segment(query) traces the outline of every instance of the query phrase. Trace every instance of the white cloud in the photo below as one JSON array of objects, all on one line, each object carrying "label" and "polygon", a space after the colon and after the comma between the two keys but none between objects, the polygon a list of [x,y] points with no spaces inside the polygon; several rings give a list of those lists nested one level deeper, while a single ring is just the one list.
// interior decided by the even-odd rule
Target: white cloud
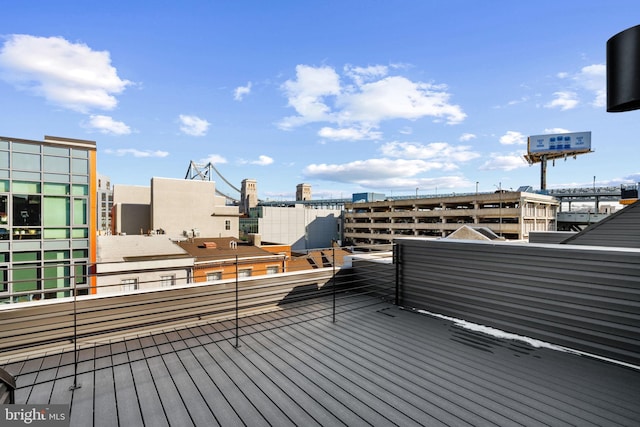
[{"label": "white cloud", "polygon": [[[468,146],[455,146],[442,142],[423,144],[412,142],[396,142],[381,144],[380,151],[383,157],[338,164],[310,164],[303,170],[306,178],[353,184],[371,188],[425,188],[439,186],[436,181],[441,178],[425,177],[419,176],[431,171],[450,171],[459,169],[458,164],[480,157],[480,153],[472,152]],[[445,180],[448,184],[441,187],[470,185],[464,178],[448,176]]]},{"label": "white cloud", "polygon": [[374,80],[378,78],[386,76],[388,73],[388,67],[381,65],[365,67],[356,67],[349,65],[344,67],[345,74],[354,80],[355,83],[359,86],[365,82]]},{"label": "white cloud", "polygon": [[130,148],[132,149],[119,149],[115,150],[109,149],[104,150],[105,154],[110,154],[118,156],[132,155],[133,157],[140,158],[144,158],[153,157],[162,158],[166,157],[170,154],[165,151],[155,151],[147,150],[143,151]]},{"label": "white cloud", "polygon": [[42,97],[53,104],[84,113],[94,109],[110,110],[116,106],[118,101],[114,95],[121,93],[131,82],[120,78],[117,74],[117,70],[112,66],[109,52],[93,50],[84,43],[72,43],[61,37],[39,37],[28,35],[13,34],[9,36],[0,51],[0,78],[14,85],[21,90],[25,90]]},{"label": "white cloud", "polygon": [[180,130],[184,133],[188,135],[195,136],[205,136],[210,125],[209,122],[196,116],[190,115],[179,115],[179,120],[181,125]]},{"label": "white cloud", "polygon": [[478,137],[474,134],[470,133],[465,133],[461,135],[459,139],[461,142],[465,142],[476,138]]},{"label": "white cloud", "polygon": [[284,118],[278,125],[284,130],[310,123],[319,122],[337,123],[342,127],[348,127],[377,128],[380,121],[398,119],[414,120],[429,117],[452,124],[460,123],[466,116],[460,106],[449,103],[450,96],[445,85],[438,85],[430,83],[414,82],[402,76],[388,76],[388,67],[384,66],[357,67],[345,66],[345,74],[355,83],[350,85],[342,85],[339,74],[331,67],[313,67],[299,64],[296,68],[296,79],[287,81],[281,86],[288,99],[288,105],[296,110],[297,115]]},{"label": "white cloud", "polygon": [[566,87],[554,93],[554,99],[543,106],[547,108],[558,108],[563,111],[575,108],[579,105],[581,99],[585,99],[592,98],[591,105],[597,108],[603,108],[606,104],[606,64],[593,64],[581,68],[578,72],[573,73],[567,72],[560,72],[555,75]]},{"label": "white cloud", "polygon": [[547,108],[559,108],[563,111],[575,108],[579,104],[578,96],[575,92],[569,91],[559,91],[554,93],[555,99],[544,105]]},{"label": "white cloud", "polygon": [[498,170],[509,171],[524,167],[528,165],[524,159],[524,152],[520,153],[513,153],[509,154],[497,153],[491,153],[489,160],[479,167],[480,170]]},{"label": "white cloud", "polygon": [[88,122],[85,126],[89,128],[94,129],[102,133],[106,134],[123,135],[127,135],[131,133],[130,127],[123,122],[119,121],[115,121],[112,117],[103,115],[91,115]]},{"label": "white cloud", "polygon": [[426,144],[403,142],[391,142],[383,145],[380,150],[382,154],[388,157],[411,159],[423,159],[436,160],[447,166],[443,166],[444,169],[453,169],[458,167],[453,162],[465,162],[480,157],[479,153],[471,151],[469,146],[453,146],[444,142],[437,142]]},{"label": "white cloud", "polygon": [[522,96],[521,98],[509,101],[507,104],[508,106],[517,105],[526,102],[530,99],[528,96]]},{"label": "white cloud", "polygon": [[425,117],[433,117],[439,120],[444,120],[450,124],[461,123],[467,116],[458,105],[449,104],[450,95],[446,90],[445,86],[419,82],[414,82],[404,77],[398,76],[390,76],[383,79],[361,85],[357,92],[347,93],[341,96],[338,105],[342,108],[339,115],[342,120],[376,123],[384,120],[401,119],[415,120]]},{"label": "white cloud", "polygon": [[360,160],[342,164],[312,164],[307,166],[304,171],[306,177],[346,183],[358,183],[369,182],[406,177],[411,177],[427,171],[442,169],[446,166],[439,162],[429,162],[418,159],[383,159],[376,159]]},{"label": "white cloud", "polygon": [[264,166],[272,164],[274,161],[271,157],[264,155],[260,155],[258,159],[259,160],[252,161],[249,163],[256,165]]},{"label": "white cloud", "polygon": [[583,88],[592,93],[595,97],[591,104],[595,107],[604,107],[606,104],[606,68],[605,64],[593,64],[582,68],[579,73],[576,74],[574,78],[578,85]]},{"label": "white cloud", "polygon": [[339,129],[328,127],[323,127],[318,133],[319,136],[323,138],[335,140],[376,140],[381,139],[382,135],[381,132],[375,131],[371,129],[355,128],[339,128]]},{"label": "white cloud", "polygon": [[306,167],[304,171],[306,178],[358,185],[364,188],[369,188],[378,190],[395,188],[403,190],[419,188],[423,194],[439,188],[441,192],[446,188],[459,188],[471,185],[469,181],[463,177],[458,176],[422,177],[418,175],[424,172],[441,169],[442,164],[420,160],[380,159],[370,159],[362,161],[356,161],[343,164],[313,164]]},{"label": "white cloud", "polygon": [[561,134],[565,133],[569,133],[572,131],[562,128],[545,128],[544,130],[544,134],[556,134],[560,133]]},{"label": "white cloud", "polygon": [[296,80],[288,80],[281,86],[288,98],[288,105],[294,108],[299,116],[291,116],[282,120],[280,124],[280,128],[287,129],[310,122],[330,120],[330,107],[323,102],[325,97],[338,95],[341,89],[338,75],[333,68],[327,67],[316,68],[304,65],[298,65],[296,68]]},{"label": "white cloud", "polygon": [[240,86],[235,89],[234,94],[234,99],[237,101],[242,101],[243,97],[251,93],[252,82],[248,82],[246,86]]},{"label": "white cloud", "polygon": [[227,163],[227,161],[224,157],[217,154],[210,154],[205,158],[200,160],[199,163],[205,165],[209,163],[216,164],[223,164]]},{"label": "white cloud", "polygon": [[504,145],[527,145],[527,137],[520,132],[514,131],[507,131],[507,133],[499,138],[499,142]]}]

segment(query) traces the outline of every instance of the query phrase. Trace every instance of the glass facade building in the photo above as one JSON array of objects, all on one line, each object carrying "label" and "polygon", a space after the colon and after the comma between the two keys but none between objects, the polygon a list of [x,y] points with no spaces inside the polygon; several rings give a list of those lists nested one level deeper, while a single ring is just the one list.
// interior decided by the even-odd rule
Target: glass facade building
[{"label": "glass facade building", "polygon": [[45,136],[44,141],[0,137],[0,278],[0,304],[72,296],[75,288],[78,295],[91,293],[96,286],[89,274],[96,260],[96,143],[89,141]]}]

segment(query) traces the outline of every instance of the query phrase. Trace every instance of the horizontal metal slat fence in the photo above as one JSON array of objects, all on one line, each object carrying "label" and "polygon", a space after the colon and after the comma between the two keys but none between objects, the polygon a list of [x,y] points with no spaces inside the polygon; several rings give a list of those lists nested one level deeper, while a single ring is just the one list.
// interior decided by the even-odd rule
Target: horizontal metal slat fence
[{"label": "horizontal metal slat fence", "polygon": [[400,305],[447,315],[625,362],[640,365],[640,252],[636,249],[617,249],[564,245],[522,244],[440,240],[398,239]]}]

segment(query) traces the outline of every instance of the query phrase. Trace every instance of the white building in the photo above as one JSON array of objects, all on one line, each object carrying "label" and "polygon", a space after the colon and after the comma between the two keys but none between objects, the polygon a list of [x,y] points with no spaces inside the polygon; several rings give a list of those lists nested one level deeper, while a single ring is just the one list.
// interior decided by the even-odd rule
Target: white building
[{"label": "white building", "polygon": [[150,187],[124,186],[116,185],[114,191],[114,234],[137,234],[160,233],[174,238],[181,237],[197,237],[198,235],[214,237],[238,237],[239,221],[238,206],[227,206],[225,197],[215,195],[215,181],[205,181],[161,178],[153,177]]},{"label": "white building", "polygon": [[111,218],[113,203],[113,189],[111,185],[111,181],[108,176],[97,174],[97,225],[98,233],[103,235],[111,233]]},{"label": "white building", "polygon": [[195,259],[166,236],[113,235],[111,236],[98,236],[97,243],[97,262],[96,266],[97,280],[97,294],[125,292],[186,284],[190,282]]},{"label": "white building", "polygon": [[318,209],[307,207],[301,204],[290,207],[281,207],[261,206],[251,209],[250,219],[242,219],[242,223],[252,227],[245,229],[246,233],[260,233],[262,241],[274,243],[291,245],[292,251],[331,247],[334,241],[340,241],[341,209]]}]

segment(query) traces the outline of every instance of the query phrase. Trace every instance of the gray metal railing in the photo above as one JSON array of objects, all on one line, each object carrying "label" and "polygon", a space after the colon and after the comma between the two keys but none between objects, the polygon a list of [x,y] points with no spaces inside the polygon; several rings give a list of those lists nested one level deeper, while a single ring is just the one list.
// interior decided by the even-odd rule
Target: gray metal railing
[{"label": "gray metal railing", "polygon": [[5,404],[11,404],[15,403],[15,397],[16,381],[14,377],[6,371],[0,367],[0,405]]},{"label": "gray metal railing", "polygon": [[0,305],[0,363],[54,351],[74,351],[74,372],[77,372],[78,354],[82,348],[129,336],[135,336],[195,325],[223,321],[234,321],[235,346],[240,346],[241,331],[239,327],[240,319],[252,314],[278,309],[286,304],[295,304],[303,309],[307,303],[311,306],[320,298],[330,304],[332,321],[336,322],[336,313],[340,312],[341,298],[344,292],[368,294],[378,299],[380,291],[363,279],[353,277],[352,268],[342,266],[343,257],[337,258],[333,248],[326,249],[323,263],[331,266],[273,274],[255,269],[253,277],[239,278],[238,270],[239,260],[235,259],[236,277],[200,283],[189,283],[165,287],[151,283],[138,283],[154,288],[127,292],[121,290],[121,284],[114,285],[116,292],[101,294],[106,289],[98,289],[97,295],[75,295],[70,297]]}]

